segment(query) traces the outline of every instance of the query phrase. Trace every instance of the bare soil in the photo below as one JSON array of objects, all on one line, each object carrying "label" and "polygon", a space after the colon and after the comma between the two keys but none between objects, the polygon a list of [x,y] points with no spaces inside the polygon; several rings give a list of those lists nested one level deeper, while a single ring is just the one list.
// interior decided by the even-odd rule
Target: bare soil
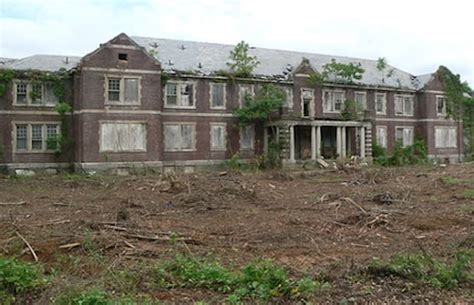
[{"label": "bare soil", "polygon": [[[84,244],[91,238],[101,254],[107,258],[107,269],[136,268],[137,264],[151,265],[157,261],[172,257],[176,251],[185,251],[197,256],[205,256],[211,253],[226,265],[241,266],[260,258],[268,258],[287,268],[292,275],[319,275],[331,283],[331,288],[309,299],[314,303],[333,302],[390,302],[473,303],[473,282],[452,290],[436,289],[424,283],[413,283],[399,278],[366,276],[363,272],[374,257],[386,259],[398,254],[426,253],[441,260],[449,260],[460,247],[472,249],[474,241],[473,225],[474,199],[462,195],[465,190],[473,187],[474,167],[473,163],[443,167],[370,168],[306,172],[288,172],[282,171],[250,173],[219,172],[173,176],[97,176],[59,175],[22,178],[0,177],[0,203],[26,203],[0,205],[0,255],[20,257],[32,261],[31,253],[15,232],[19,232],[30,244],[46,268],[55,268],[59,273],[54,286],[46,288],[22,302],[36,304],[45,304],[65,287],[91,286],[103,277],[103,267],[79,260],[72,266],[63,257],[85,257]],[[167,302],[190,303],[199,300],[219,303],[226,296],[209,290],[169,289],[152,288],[143,283],[137,290]],[[443,177],[459,177],[461,182],[450,184],[443,181]]]}]

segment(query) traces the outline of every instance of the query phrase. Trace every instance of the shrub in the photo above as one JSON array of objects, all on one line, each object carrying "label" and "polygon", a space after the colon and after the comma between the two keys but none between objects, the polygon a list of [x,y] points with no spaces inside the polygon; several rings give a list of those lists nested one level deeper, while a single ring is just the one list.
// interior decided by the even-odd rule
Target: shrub
[{"label": "shrub", "polygon": [[388,164],[388,159],[387,152],[386,148],[385,148],[378,144],[374,142],[372,146],[372,150],[373,162],[376,164],[383,166],[387,166]]},{"label": "shrub", "polygon": [[240,156],[239,153],[235,153],[231,158],[225,161],[224,160],[224,164],[229,170],[234,171],[238,171],[243,169],[244,165],[245,165]]},{"label": "shrub", "polygon": [[20,261],[14,258],[0,258],[0,292],[6,292],[12,294],[16,294],[24,292],[28,290],[45,284],[47,280],[43,276],[41,267],[37,265],[30,263]]}]

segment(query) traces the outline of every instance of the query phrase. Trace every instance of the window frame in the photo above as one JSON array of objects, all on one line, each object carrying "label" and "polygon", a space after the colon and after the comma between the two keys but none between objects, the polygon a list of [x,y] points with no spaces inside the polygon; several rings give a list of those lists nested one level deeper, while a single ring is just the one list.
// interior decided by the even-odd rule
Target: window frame
[{"label": "window frame", "polygon": [[[388,146],[388,137],[387,126],[385,125],[376,125],[376,143],[382,147],[386,149]],[[378,142],[379,134],[379,130],[383,130],[383,131],[385,138],[385,143],[382,145],[379,140]]]},{"label": "window frame", "polygon": [[[13,83],[12,97],[13,103],[12,101],[13,106],[18,107],[43,107],[54,108],[59,101],[56,96],[54,101],[46,99],[46,91],[48,86],[53,84],[50,82],[42,82],[34,83],[28,80],[14,79],[12,83]],[[18,84],[22,84],[26,85],[26,103],[18,103]],[[38,85],[42,86],[41,87],[41,98],[38,102],[34,102],[31,96],[33,91],[33,87]],[[52,87],[51,85],[51,90],[53,90]]]},{"label": "window frame", "polygon": [[[57,136],[61,134],[61,122],[55,121],[12,121],[12,149],[13,153],[18,154],[49,154],[57,152],[59,147],[53,149],[49,149],[47,144],[48,138],[47,129],[48,125],[56,125]],[[42,149],[32,149],[32,125],[41,125],[42,135]],[[17,149],[17,125],[26,125],[26,149]]]},{"label": "window frame", "polygon": [[[132,106],[141,105],[141,81],[142,77],[133,75],[119,75],[107,74],[105,76],[104,87],[104,91],[105,105],[124,106]],[[138,81],[137,88],[137,101],[127,102],[125,100],[125,79],[134,79]],[[109,101],[109,80],[112,79],[120,79],[119,100],[117,101]]]},{"label": "window frame", "polygon": [[[344,108],[345,103],[347,99],[346,98],[346,91],[341,89],[324,89],[322,92],[322,105],[323,113],[326,114],[340,114]],[[325,109],[326,101],[325,97],[326,93],[330,94],[332,100],[331,101],[332,109],[335,109],[335,105],[336,105],[334,97],[335,92],[336,93],[341,93],[343,98],[341,104],[341,109],[339,110],[329,110]]]},{"label": "window frame", "polygon": [[[222,122],[217,123],[213,122],[215,123],[210,123],[210,151],[226,151],[227,149],[227,123],[220,123]],[[223,138],[224,144],[223,142],[223,147],[217,147],[213,146],[213,127],[219,127],[223,128]]]},{"label": "window frame", "polygon": [[[282,107],[285,108],[291,109],[294,107],[293,94],[293,87],[283,86],[281,89],[285,92],[286,96],[286,99]],[[313,97],[314,99],[314,96]]]},{"label": "window frame", "polygon": [[[196,151],[197,141],[197,132],[196,127],[197,123],[195,122],[164,122],[163,125],[163,142],[162,140],[164,152],[192,152]],[[191,148],[175,148],[171,149],[166,147],[166,127],[171,126],[177,126],[175,125],[180,126],[180,133],[181,131],[181,126],[185,125],[190,126],[192,126],[192,140],[191,138],[192,143]]]},{"label": "window frame", "polygon": [[[446,96],[444,95],[437,95],[435,96],[436,102],[435,104],[436,108],[436,116],[439,117],[446,117],[447,115],[447,111]],[[438,104],[440,100],[441,99],[442,99],[444,104],[443,107],[443,109],[441,113],[438,112]]]},{"label": "window frame", "polygon": [[[210,109],[217,110],[224,110],[226,109],[227,101],[227,84],[223,82],[210,82],[209,85],[209,95],[210,105]],[[213,96],[214,98],[213,91],[213,87],[217,85],[223,87],[223,105],[221,106],[213,106],[213,100],[214,102]]]},{"label": "window frame", "polygon": [[[239,146],[241,151],[253,151],[255,148],[255,126],[254,124],[250,124],[245,126],[244,126],[239,129]],[[251,128],[252,132],[252,137],[251,146],[249,147],[243,147],[242,143],[244,142],[243,139],[243,134],[244,136],[243,129],[246,128]]]},{"label": "window frame", "polygon": [[250,87],[251,89],[251,94],[249,94],[253,97],[255,97],[256,92],[255,91],[255,85],[253,84],[239,84],[238,87],[238,96],[239,108],[242,108],[243,106],[243,100],[244,96],[242,96],[242,89],[245,87]]},{"label": "window frame", "polygon": [[357,99],[356,98],[357,94],[362,94],[364,96],[363,103],[361,111],[366,111],[367,109],[367,91],[354,91],[354,102],[357,103]]},{"label": "window frame", "polygon": [[[435,141],[434,139],[436,149],[457,149],[458,145],[458,128],[455,126],[434,126],[434,133]],[[438,145],[437,140],[436,142],[437,137],[436,136],[437,130],[454,130],[455,134],[455,140],[453,145],[451,146],[445,145],[447,146],[442,146]]]},{"label": "window frame", "polygon": [[[375,106],[375,110],[376,114],[381,115],[386,115],[387,113],[387,93],[375,92],[374,96]],[[382,106],[382,110],[381,112],[377,110],[377,96],[383,96],[382,102],[383,102]]]},{"label": "window frame", "polygon": [[[415,112],[415,100],[414,95],[404,94],[395,94],[394,97],[394,112],[395,116],[402,116],[409,117],[413,117]],[[412,103],[412,107],[411,108],[412,112],[411,113],[407,113],[405,105],[405,100],[406,98],[410,98]],[[396,108],[396,104],[397,98],[402,98],[402,113],[397,113]]]},{"label": "window frame", "polygon": [[[163,90],[164,108],[175,109],[196,109],[197,100],[196,99],[196,94],[197,88],[196,90],[197,82],[195,81],[186,81],[172,80],[168,80],[163,88]],[[184,86],[188,85],[192,85],[193,86],[193,90],[192,95],[193,105],[189,106],[184,106],[180,105],[182,93],[181,95],[181,86],[185,85]],[[177,105],[169,105],[168,102],[168,96],[167,92],[169,83],[170,84],[174,84],[177,86],[176,91],[176,101]]]},{"label": "window frame", "polygon": [[[148,131],[148,125],[146,121],[138,121],[118,120],[99,120],[99,152],[102,153],[140,153],[147,152],[148,144],[148,139],[147,135]],[[138,124],[143,125],[145,126],[144,131],[144,148],[142,149],[116,150],[106,149],[103,148],[102,141],[102,126],[105,124]]]},{"label": "window frame", "polygon": [[[414,144],[415,137],[414,130],[414,126],[395,126],[395,135],[394,133],[395,143],[399,142],[397,140],[397,130],[402,129],[402,147],[406,147]],[[404,143],[403,131],[404,129],[408,129],[412,130],[411,135],[412,133],[411,142],[410,144]]]},{"label": "window frame", "polygon": [[[301,117],[304,118],[314,118],[315,116],[315,89],[309,88],[301,88],[300,94],[301,112]],[[306,92],[310,92],[311,94],[311,99],[309,105],[309,112],[308,116],[305,116],[304,113],[304,99],[305,101],[304,93]]]}]

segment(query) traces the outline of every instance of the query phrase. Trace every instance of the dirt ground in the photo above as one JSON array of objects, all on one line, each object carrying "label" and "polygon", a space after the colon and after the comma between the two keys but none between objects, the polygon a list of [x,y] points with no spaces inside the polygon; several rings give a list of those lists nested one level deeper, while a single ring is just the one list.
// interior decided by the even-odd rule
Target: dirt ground
[{"label": "dirt ground", "polygon": [[[59,175],[22,178],[0,177],[0,217],[0,255],[20,257],[32,261],[31,253],[15,233],[17,231],[30,243],[41,263],[59,270],[63,282],[36,295],[28,302],[45,305],[60,286],[75,285],[70,279],[93,284],[99,274],[93,265],[74,269],[74,277],[62,266],[61,255],[84,256],[83,246],[88,234],[100,247],[100,252],[109,259],[110,268],[120,268],[138,262],[146,264],[172,256],[178,244],[194,255],[204,256],[211,253],[225,264],[242,265],[259,258],[268,258],[285,267],[293,274],[322,274],[332,287],[310,299],[314,303],[393,302],[474,303],[472,282],[455,289],[436,289],[424,284],[412,285],[397,277],[361,277],[357,275],[375,258],[387,259],[397,254],[427,253],[437,258],[449,260],[459,246],[472,249],[474,242],[473,223],[474,199],[462,193],[473,187],[474,167],[473,163],[460,165],[393,168],[372,168],[299,172],[282,171],[250,173],[219,172],[173,176],[97,176]],[[142,292],[167,302],[188,303],[199,300],[218,302],[224,297],[215,291],[179,289],[149,291],[145,286]],[[459,178],[450,184],[446,177]]]}]

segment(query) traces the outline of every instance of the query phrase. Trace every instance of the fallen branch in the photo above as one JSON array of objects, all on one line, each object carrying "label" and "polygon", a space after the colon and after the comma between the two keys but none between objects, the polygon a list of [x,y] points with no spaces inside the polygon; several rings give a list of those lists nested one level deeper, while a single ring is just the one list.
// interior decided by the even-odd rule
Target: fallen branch
[{"label": "fallen branch", "polygon": [[76,243],[72,243],[59,246],[59,249],[68,249],[68,250],[81,245],[82,244],[78,242]]},{"label": "fallen branch", "polygon": [[128,230],[127,228],[111,225],[104,225],[104,228],[112,229],[118,231],[126,231]]},{"label": "fallen branch", "polygon": [[122,241],[126,244],[124,245],[126,245],[131,248],[135,249],[136,247],[127,241],[125,240]]},{"label": "fallen branch", "polygon": [[353,200],[351,198],[347,197],[342,197],[344,198],[340,198],[340,200],[344,200],[346,202],[351,204],[356,207],[365,214],[367,214],[367,211],[364,209],[358,204]]},{"label": "fallen branch", "polygon": [[124,237],[129,238],[133,238],[142,240],[153,241],[170,241],[175,240],[173,241],[188,242],[196,242],[195,240],[188,238],[173,238],[173,239],[167,236],[163,237],[155,236],[149,236],[134,234],[123,234]]},{"label": "fallen branch", "polygon": [[24,201],[20,201],[18,202],[0,202],[0,206],[15,206],[24,205],[28,202]]},{"label": "fallen branch", "polygon": [[16,235],[22,239],[22,240],[26,245],[30,251],[32,255],[36,262],[38,262],[38,258],[34,250],[27,240],[17,231],[16,230]]}]

